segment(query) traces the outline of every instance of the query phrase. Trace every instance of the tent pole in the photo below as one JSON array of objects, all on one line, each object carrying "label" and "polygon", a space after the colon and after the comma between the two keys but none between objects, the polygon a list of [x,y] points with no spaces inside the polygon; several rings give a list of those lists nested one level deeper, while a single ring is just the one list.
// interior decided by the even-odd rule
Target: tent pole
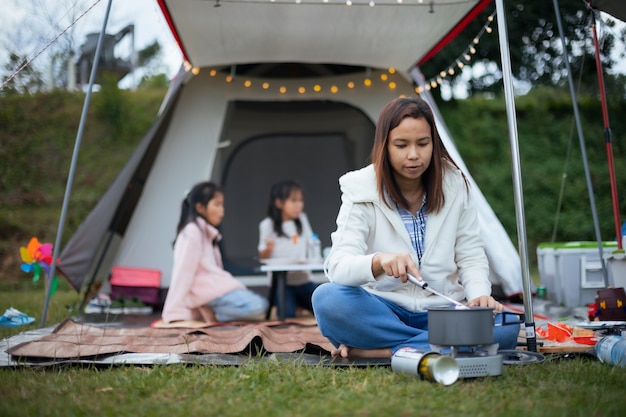
[{"label": "tent pole", "polygon": [[581,124],[574,85],[571,73],[565,35],[563,29],[558,0],[553,0],[553,4],[562,45],[562,53],[566,68],[570,93],[581,150],[583,163],[589,196],[594,226],[602,268],[604,284],[606,287],[608,284],[608,274],[605,262],[603,258],[603,245],[595,202],[595,198],[588,162],[586,151],[586,146]]},{"label": "tent pole", "polygon": [[99,37],[93,63],[87,92],[85,98],[74,148],[65,192],[63,202],[56,238],[54,246],[50,272],[48,278],[44,304],[40,326],[45,327],[46,319],[51,293],[51,286],[56,270],[56,264],[61,243],[63,230],[74,178],[78,156],[87,116],[87,112],[89,107],[92,89],[95,81],[101,50],[112,3],[112,0],[109,0],[107,6],[102,28]]},{"label": "tent pole", "polygon": [[516,117],[511,65],[505,12],[503,0],[496,0],[497,23],[501,58],[506,109],[510,142],[514,189],[518,242],[522,273],[525,314],[525,330],[528,350],[533,352],[537,351],[534,317],[532,299],[531,278],[529,272],[527,241],[525,222],[523,194]]},{"label": "tent pole", "polygon": [[603,118],[604,132],[610,180],[614,219],[616,235],[617,239],[618,249],[623,249],[622,245],[621,224],[614,165],[612,143],[612,137],[609,122],[607,103],[602,64],[600,54],[600,48],[597,36],[597,30],[595,14],[595,10],[591,9],[590,11],[594,44],[597,73]]}]

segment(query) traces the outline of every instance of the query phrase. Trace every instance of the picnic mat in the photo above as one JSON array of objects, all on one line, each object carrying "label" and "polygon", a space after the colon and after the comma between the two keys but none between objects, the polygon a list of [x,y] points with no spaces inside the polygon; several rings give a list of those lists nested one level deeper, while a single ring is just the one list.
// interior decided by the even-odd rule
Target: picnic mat
[{"label": "picnic mat", "polygon": [[226,325],[222,323],[208,327],[192,328],[121,327],[117,325],[110,326],[81,323],[67,318],[55,328],[49,335],[11,347],[6,352],[15,357],[62,359],[90,358],[113,354],[128,353],[186,354],[198,353],[205,354],[224,354],[263,350],[272,353],[286,353],[310,350],[329,352],[333,348],[330,342],[321,334],[317,325],[283,322],[249,322]]}]

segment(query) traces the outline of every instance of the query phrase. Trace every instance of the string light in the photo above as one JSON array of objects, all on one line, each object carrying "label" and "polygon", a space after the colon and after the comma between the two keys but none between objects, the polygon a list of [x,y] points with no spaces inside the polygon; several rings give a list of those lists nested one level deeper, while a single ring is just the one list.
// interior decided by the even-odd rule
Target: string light
[{"label": "string light", "polygon": [[[308,84],[306,82],[289,89],[303,95],[308,94],[324,92],[324,91],[336,94],[343,90],[352,90],[356,89],[360,86],[368,88],[372,87],[377,81],[391,90],[395,90],[400,84],[397,79],[405,80],[394,68],[390,68],[386,71],[382,70],[378,70],[381,74],[377,74],[373,77],[372,70],[368,68],[360,75],[355,75],[354,79],[349,79],[340,85],[336,84],[328,85],[319,82]],[[289,88],[285,85],[272,85],[266,81],[255,81],[251,79],[245,79],[234,73],[232,66],[229,73],[224,76],[224,82],[235,86],[239,84],[244,88],[249,89],[257,88],[269,92],[276,91],[281,94],[287,94]],[[213,68],[207,71],[211,77],[216,77],[219,73],[218,69]],[[194,67],[190,71],[194,72]]]},{"label": "string light", "polygon": [[425,90],[427,91],[436,88],[442,84],[447,75],[451,76],[455,74],[455,67],[462,69],[466,65],[470,63],[473,55],[475,55],[477,51],[474,45],[478,45],[483,34],[486,33],[490,34],[494,31],[489,25],[494,21],[495,11],[487,17],[487,21],[480,31],[472,40],[470,44],[457,59],[456,59],[445,69],[440,71],[436,77],[433,77],[424,81],[424,87],[419,86],[414,90],[419,94]]}]

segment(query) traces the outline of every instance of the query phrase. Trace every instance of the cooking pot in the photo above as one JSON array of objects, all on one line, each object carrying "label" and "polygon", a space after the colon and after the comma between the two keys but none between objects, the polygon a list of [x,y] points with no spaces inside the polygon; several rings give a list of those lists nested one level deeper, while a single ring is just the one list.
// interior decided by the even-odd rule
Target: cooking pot
[{"label": "cooking pot", "polygon": [[[494,343],[494,326],[505,325],[518,324],[522,323],[523,318],[523,314],[507,312],[502,312],[503,318],[501,324],[495,324],[493,308],[487,307],[472,307],[460,309],[453,307],[428,307],[428,340],[430,344],[441,346],[466,346],[489,345]],[[506,321],[507,314],[516,316],[516,320],[512,321]]]}]

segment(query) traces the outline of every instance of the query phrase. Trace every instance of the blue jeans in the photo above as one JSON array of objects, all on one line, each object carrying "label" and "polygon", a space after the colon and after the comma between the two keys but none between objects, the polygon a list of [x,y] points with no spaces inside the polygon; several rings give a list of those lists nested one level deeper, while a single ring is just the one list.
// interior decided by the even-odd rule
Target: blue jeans
[{"label": "blue jeans", "polygon": [[[296,317],[296,310],[298,306],[312,312],[313,310],[311,298],[314,290],[318,287],[319,283],[309,282],[302,285],[286,285],[285,308],[285,317]],[[277,293],[274,296],[274,305],[278,304]]]},{"label": "blue jeans", "polygon": [[257,318],[265,313],[268,307],[268,303],[266,299],[250,290],[246,289],[239,289],[230,292],[219,298],[207,304],[213,308],[216,317],[218,321],[232,321],[249,319],[253,318]]},{"label": "blue jeans", "polygon": [[[351,347],[365,349],[388,348],[394,353],[402,347],[410,347],[423,350],[432,350],[428,341],[428,323],[426,311],[413,313],[394,304],[359,287],[346,286],[333,283],[326,283],[319,286],[313,294],[312,300],[314,312],[321,332],[336,348],[341,344]],[[519,323],[494,327],[494,342],[499,343],[499,349],[515,349],[520,327]],[[495,323],[502,323],[502,314],[495,316]]]}]

